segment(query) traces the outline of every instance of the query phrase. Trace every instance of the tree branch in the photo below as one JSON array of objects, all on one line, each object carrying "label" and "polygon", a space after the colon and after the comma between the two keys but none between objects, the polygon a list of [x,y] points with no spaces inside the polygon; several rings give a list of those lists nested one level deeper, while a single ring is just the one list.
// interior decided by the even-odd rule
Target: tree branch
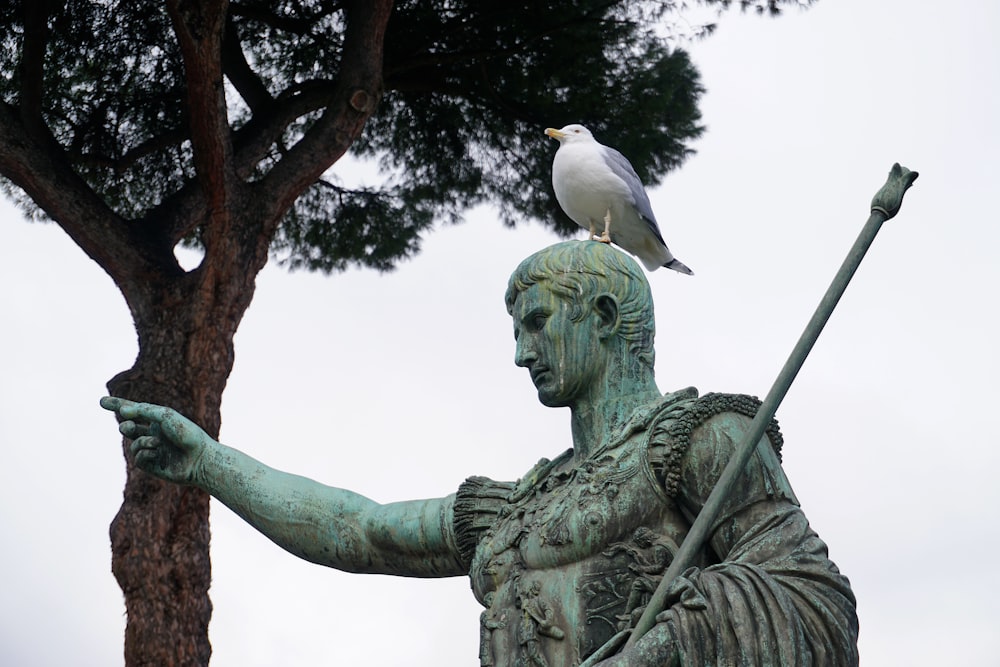
[{"label": "tree branch", "polygon": [[0,173],[20,188],[81,247],[84,252],[108,273],[119,287],[142,276],[159,275],[180,270],[168,249],[167,253],[156,240],[116,214],[73,170],[62,149],[46,130],[33,132],[22,121],[17,108],[0,102]]},{"label": "tree branch", "polygon": [[183,55],[187,92],[188,116],[196,173],[202,188],[208,195],[209,216],[215,224],[206,227],[219,227],[218,234],[226,234],[236,182],[232,159],[232,146],[225,99],[222,68],[222,46],[227,0],[168,0],[167,7]]},{"label": "tree branch", "polygon": [[320,11],[307,18],[303,18],[288,16],[279,16],[272,12],[263,11],[256,7],[245,6],[239,3],[231,3],[230,12],[233,16],[237,16],[255,21],[275,29],[301,36],[309,33],[317,21],[341,10],[343,3],[333,0],[327,0],[321,3]]},{"label": "tree branch", "polygon": [[[253,111],[253,119],[232,135],[232,159],[230,164],[235,181],[242,183],[252,177],[257,166],[291,123],[306,114],[323,109],[328,110],[299,143],[285,155],[272,172],[250,187],[265,191],[264,196],[254,196],[255,201],[265,200],[270,206],[245,212],[242,222],[249,224],[249,217],[267,222],[271,230],[260,230],[269,235],[298,196],[347,150],[360,133],[364,123],[373,111],[381,94],[381,72],[383,39],[392,4],[390,0],[382,0],[373,6],[361,1],[347,9],[348,21],[340,76],[336,82],[314,81],[300,84],[267,103],[260,92],[246,92],[255,86],[236,71],[241,67],[229,60],[235,55],[228,50],[238,48],[238,42],[223,45],[227,76],[231,74],[242,81],[238,88],[246,97]],[[192,183],[165,200],[150,213],[147,220],[163,227],[164,234],[175,242],[192,231],[200,222],[189,214],[204,204],[204,188]],[[330,12],[338,9],[339,3],[328,3]],[[227,32],[226,39],[236,36]],[[250,97],[258,101],[250,104]]]},{"label": "tree branch", "polygon": [[285,91],[266,111],[255,113],[251,121],[238,131],[234,139],[235,155],[235,167],[240,178],[247,179],[268,152],[271,146],[280,141],[283,134],[290,124],[299,118],[310,113],[327,108],[334,98],[336,87],[332,82],[320,81],[311,81],[297,86],[294,92]]},{"label": "tree branch", "polygon": [[321,118],[272,170],[257,185],[262,195],[257,200],[269,203],[268,217],[275,227],[283,214],[301,193],[319,178],[325,170],[339,159],[360,135],[365,123],[374,111],[383,92],[382,73],[385,31],[392,9],[392,0],[377,0],[370,2],[355,0],[346,6],[347,25],[339,76],[326,110]]},{"label": "tree branch", "polygon": [[[81,152],[76,141],[70,148],[74,158],[82,164],[110,169],[117,174],[123,174],[138,163],[142,159],[172,146],[178,146],[189,138],[189,134],[185,128],[177,128],[164,131],[135,146],[118,158],[114,158],[103,154]],[[94,125],[100,127],[96,121]]]},{"label": "tree branch", "polygon": [[[235,133],[233,141],[234,151],[233,163],[237,178],[242,182],[250,178],[258,164],[292,121],[310,112],[325,108],[330,102],[332,84],[316,83],[301,90],[298,94],[276,101],[268,111],[254,116],[250,122]],[[174,244],[191,233],[203,221],[195,212],[206,210],[205,194],[197,181],[193,181],[165,199],[147,214],[146,221],[161,228],[163,236]],[[152,139],[123,157],[123,161],[144,146],[153,149],[157,141],[169,142],[166,137]]]},{"label": "tree branch", "polygon": [[226,18],[225,33],[222,45],[222,60],[223,72],[242,97],[254,114],[262,112],[274,102],[273,98],[263,82],[252,69],[246,60],[242,49],[238,30],[231,18]]}]

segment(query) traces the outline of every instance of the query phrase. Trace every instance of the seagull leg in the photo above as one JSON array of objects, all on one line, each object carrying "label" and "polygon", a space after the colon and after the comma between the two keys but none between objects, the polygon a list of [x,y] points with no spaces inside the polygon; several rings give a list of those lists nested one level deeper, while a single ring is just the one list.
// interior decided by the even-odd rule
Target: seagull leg
[{"label": "seagull leg", "polygon": [[611,220],[611,213],[610,209],[608,209],[604,218],[605,227],[602,236],[596,240],[601,242],[610,244],[611,242],[609,231]]},{"label": "seagull leg", "polygon": [[598,239],[596,232],[596,228],[593,222],[591,220],[590,227],[590,231],[589,240],[593,241]]}]

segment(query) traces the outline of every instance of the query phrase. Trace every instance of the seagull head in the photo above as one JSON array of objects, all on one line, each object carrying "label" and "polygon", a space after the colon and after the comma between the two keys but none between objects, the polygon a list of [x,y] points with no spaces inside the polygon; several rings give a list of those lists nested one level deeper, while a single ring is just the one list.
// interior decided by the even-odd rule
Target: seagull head
[{"label": "seagull head", "polygon": [[592,133],[584,126],[577,124],[571,124],[560,129],[548,128],[545,129],[545,134],[550,137],[556,139],[561,144],[579,141],[594,141]]}]

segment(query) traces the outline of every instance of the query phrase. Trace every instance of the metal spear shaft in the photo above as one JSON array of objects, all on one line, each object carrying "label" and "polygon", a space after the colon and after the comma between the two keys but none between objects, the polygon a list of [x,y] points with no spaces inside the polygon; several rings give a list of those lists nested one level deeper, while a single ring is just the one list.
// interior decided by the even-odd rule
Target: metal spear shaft
[{"label": "metal spear shaft", "polygon": [[[883,223],[898,212],[903,195],[919,174],[895,163],[891,169],[886,183],[873,198],[870,216],[806,327],[699,514],[628,639],[626,649],[632,646],[655,625],[657,614],[664,610],[671,582],[692,565],[706,542],[725,500],[776,412],[778,407],[823,329]],[[580,666],[584,667],[609,656],[620,643],[620,637],[616,636]]]}]

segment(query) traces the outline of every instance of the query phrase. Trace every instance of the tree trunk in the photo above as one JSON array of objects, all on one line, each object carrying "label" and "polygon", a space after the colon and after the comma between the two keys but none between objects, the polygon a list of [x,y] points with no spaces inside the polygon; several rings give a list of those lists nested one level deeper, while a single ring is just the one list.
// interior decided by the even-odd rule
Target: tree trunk
[{"label": "tree trunk", "polygon": [[112,554],[112,570],[124,593],[127,617],[124,647],[127,665],[207,665],[212,654],[207,631],[212,608],[208,593],[211,575],[209,548],[209,496],[198,489],[174,485],[154,479],[129,465],[123,503],[111,526]]},{"label": "tree trunk", "polygon": [[[123,503],[111,526],[112,570],[124,594],[126,607],[125,665],[207,666],[212,652],[207,633],[212,610],[208,593],[211,577],[209,515],[209,495],[197,489],[162,482],[137,469],[124,441],[127,472]],[[178,274],[158,285],[144,284],[142,291],[126,292],[140,339],[140,353],[133,368],[113,378],[107,385],[111,395],[171,406],[203,427],[212,437],[219,437],[221,396],[233,365],[233,335],[254,291],[254,277],[260,269],[228,271],[229,280],[220,285],[216,268],[205,263],[202,268],[189,274]]]}]

